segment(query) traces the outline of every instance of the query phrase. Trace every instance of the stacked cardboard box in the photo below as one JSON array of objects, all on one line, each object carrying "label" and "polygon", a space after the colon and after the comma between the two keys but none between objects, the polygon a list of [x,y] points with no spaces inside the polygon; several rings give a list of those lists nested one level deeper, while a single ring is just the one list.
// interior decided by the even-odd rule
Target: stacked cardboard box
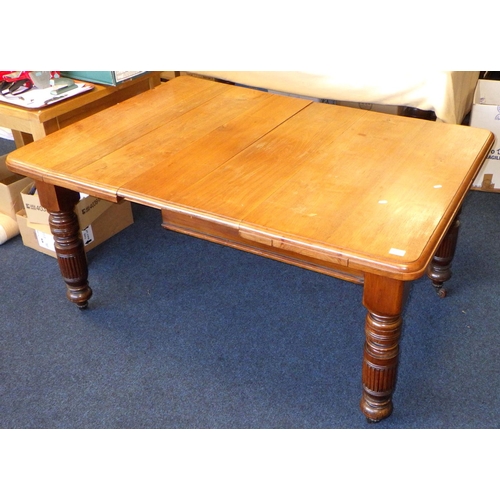
[{"label": "stacked cardboard box", "polygon": [[[77,204],[75,209],[80,225],[85,251],[89,251],[119,232],[133,223],[133,216],[130,202],[123,201],[115,204],[92,196],[81,195],[81,199]],[[50,231],[48,213],[41,205],[38,195],[34,189],[35,184],[31,183],[21,190],[21,197],[23,206],[21,210],[17,212],[17,220],[24,245],[56,258],[53,236]]]},{"label": "stacked cardboard box", "polygon": [[489,130],[495,134],[495,142],[473,183],[472,188],[476,190],[495,192],[500,192],[500,87],[500,81],[494,80],[479,80],[476,87],[471,114],[470,126]]},{"label": "stacked cardboard box", "polygon": [[21,190],[34,181],[30,179],[13,173],[7,168],[5,161],[6,155],[0,157],[0,244],[19,234],[19,229],[16,220],[16,212],[22,208],[22,202],[20,196]]}]

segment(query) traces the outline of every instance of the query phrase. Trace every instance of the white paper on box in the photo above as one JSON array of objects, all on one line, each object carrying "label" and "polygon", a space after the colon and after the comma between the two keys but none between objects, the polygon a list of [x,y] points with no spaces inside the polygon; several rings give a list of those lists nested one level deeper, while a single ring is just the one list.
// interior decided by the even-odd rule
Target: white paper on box
[{"label": "white paper on box", "polygon": [[35,229],[36,238],[37,236],[38,243],[41,247],[55,252],[54,237],[50,234],[48,234],[42,231],[36,230]]},{"label": "white paper on box", "polygon": [[84,246],[88,245],[94,241],[94,236],[91,224],[81,231],[82,238],[84,243]]}]

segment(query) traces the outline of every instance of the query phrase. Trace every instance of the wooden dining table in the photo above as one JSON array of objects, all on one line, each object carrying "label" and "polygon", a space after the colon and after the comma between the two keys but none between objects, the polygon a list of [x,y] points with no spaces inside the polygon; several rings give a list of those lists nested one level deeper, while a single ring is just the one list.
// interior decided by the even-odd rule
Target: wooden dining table
[{"label": "wooden dining table", "polygon": [[81,308],[87,307],[92,291],[88,282],[88,267],[74,208],[80,191],[113,202],[127,200],[161,210],[163,227],[363,285],[363,304],[367,309],[363,360],[361,410],[369,421],[376,422],[391,415],[397,371],[404,301],[410,284],[427,274],[438,292],[444,296],[443,285],[451,276],[450,268],[457,242],[460,207],[493,142],[493,134],[487,130],[427,121],[339,106],[183,75],[82,120],[11,153],[6,160],[11,171],[34,178],[41,202],[48,212],[61,272],[67,286],[67,297]]}]

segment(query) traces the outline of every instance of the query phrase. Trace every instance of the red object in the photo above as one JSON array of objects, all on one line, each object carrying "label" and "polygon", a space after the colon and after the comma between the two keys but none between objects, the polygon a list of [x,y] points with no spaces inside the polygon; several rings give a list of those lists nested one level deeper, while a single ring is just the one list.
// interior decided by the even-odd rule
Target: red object
[{"label": "red object", "polygon": [[27,79],[31,80],[30,76],[29,75],[29,71],[3,71],[1,72],[0,72],[3,80],[10,82]]},{"label": "red object", "polygon": [[[30,74],[29,76],[30,71],[0,71],[0,79],[5,81],[12,82],[27,79],[31,80]],[[51,71],[51,78],[56,78],[60,76],[60,71]]]}]

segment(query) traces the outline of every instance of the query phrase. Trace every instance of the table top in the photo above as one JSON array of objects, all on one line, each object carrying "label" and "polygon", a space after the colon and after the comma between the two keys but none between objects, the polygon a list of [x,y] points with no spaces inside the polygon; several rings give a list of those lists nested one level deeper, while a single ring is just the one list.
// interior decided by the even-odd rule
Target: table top
[{"label": "table top", "polygon": [[438,123],[309,101],[191,77],[183,76],[121,103],[11,153],[7,161],[13,171],[44,181],[114,201],[122,199],[184,214],[201,221],[209,221],[237,232],[243,238],[355,269],[407,280],[421,276],[455,215],[493,141],[491,132],[475,128]]}]

